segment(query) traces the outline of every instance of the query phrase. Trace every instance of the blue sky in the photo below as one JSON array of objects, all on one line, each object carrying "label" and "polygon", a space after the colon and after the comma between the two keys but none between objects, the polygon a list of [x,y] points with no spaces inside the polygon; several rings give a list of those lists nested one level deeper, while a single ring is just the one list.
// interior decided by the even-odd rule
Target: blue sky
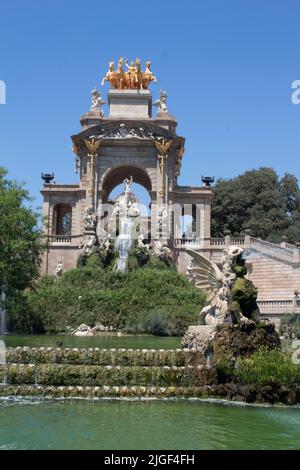
[{"label": "blue sky", "polygon": [[[0,106],[0,165],[7,168],[11,177],[25,182],[37,205],[42,204],[39,192],[41,185],[40,172],[55,172],[57,184],[76,182],[70,136],[79,131],[79,117],[88,110],[90,103],[90,90],[98,84],[107,70],[108,61],[121,55],[133,59],[140,56],[143,62],[149,58],[159,83],[151,86],[154,98],[158,96],[160,88],[167,89],[169,111],[178,118],[178,133],[186,137],[186,148],[179,184],[200,185],[202,173],[218,177],[232,177],[252,168],[271,166],[281,175],[288,171],[300,178],[300,143],[299,139],[300,107],[291,103],[291,83],[300,78],[300,2],[296,0],[189,0],[115,1],[39,0],[11,0],[0,3],[0,79],[5,81],[7,89],[7,104]],[[102,91],[107,91],[107,84]]]}]

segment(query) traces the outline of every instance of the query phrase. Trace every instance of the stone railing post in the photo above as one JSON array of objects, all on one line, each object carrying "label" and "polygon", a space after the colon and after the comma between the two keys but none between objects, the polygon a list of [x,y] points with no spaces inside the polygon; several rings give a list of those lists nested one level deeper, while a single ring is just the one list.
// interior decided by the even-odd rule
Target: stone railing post
[{"label": "stone railing post", "polygon": [[300,250],[298,249],[294,249],[293,254],[293,262],[298,263],[300,262]]},{"label": "stone railing post", "polygon": [[244,244],[245,248],[250,248],[251,239],[250,235],[245,235],[244,240]]},{"label": "stone railing post", "polygon": [[225,245],[228,246],[231,244],[231,237],[228,235],[226,235],[225,238]]}]

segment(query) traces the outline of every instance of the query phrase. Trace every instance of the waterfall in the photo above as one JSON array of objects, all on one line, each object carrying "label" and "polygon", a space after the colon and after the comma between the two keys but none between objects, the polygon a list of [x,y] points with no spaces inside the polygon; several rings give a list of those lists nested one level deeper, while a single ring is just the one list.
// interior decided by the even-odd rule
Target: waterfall
[{"label": "waterfall", "polygon": [[7,375],[6,356],[6,346],[4,342],[5,341],[0,340],[0,365],[3,365],[3,371],[1,385],[6,385],[7,383]]},{"label": "waterfall", "polygon": [[6,293],[4,288],[2,287],[1,291],[0,308],[0,335],[3,335],[7,334],[7,321],[6,302]]},{"label": "waterfall", "polygon": [[35,366],[34,376],[35,386],[38,386],[38,370]]},{"label": "waterfall", "polygon": [[128,255],[130,249],[132,245],[132,238],[133,218],[126,216],[121,216],[120,219],[120,233],[116,239],[115,248],[119,254],[116,265],[116,270],[118,271],[125,272]]},{"label": "waterfall", "polygon": [[6,346],[4,342],[5,341],[0,340],[0,365],[5,365],[6,363]]}]

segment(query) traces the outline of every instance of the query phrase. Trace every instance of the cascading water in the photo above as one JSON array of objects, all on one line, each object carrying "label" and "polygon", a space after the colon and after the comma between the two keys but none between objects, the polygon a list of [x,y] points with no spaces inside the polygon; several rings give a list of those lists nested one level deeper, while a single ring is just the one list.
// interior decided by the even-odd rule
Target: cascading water
[{"label": "cascading water", "polygon": [[120,217],[120,232],[116,240],[115,247],[119,254],[116,265],[116,270],[118,271],[125,272],[128,255],[130,249],[132,245],[132,238],[133,218],[126,216]]},{"label": "cascading water", "polygon": [[7,314],[5,305],[6,303],[6,295],[5,290],[3,287],[1,291],[0,310],[0,335],[4,335],[7,334]]},{"label": "cascading water", "polygon": [[137,199],[131,191],[131,185],[133,181],[132,177],[124,179],[125,192],[118,197],[115,203],[113,214],[118,214],[119,218],[119,234],[116,239],[115,249],[118,253],[118,258],[115,267],[116,271],[125,272],[129,252],[132,246],[135,226],[135,223],[140,214]]},{"label": "cascading water", "polygon": [[5,341],[0,340],[0,365],[4,366],[3,369],[2,375],[2,379],[0,379],[0,385],[6,385],[7,383],[7,374],[6,355],[6,346],[4,342]]}]

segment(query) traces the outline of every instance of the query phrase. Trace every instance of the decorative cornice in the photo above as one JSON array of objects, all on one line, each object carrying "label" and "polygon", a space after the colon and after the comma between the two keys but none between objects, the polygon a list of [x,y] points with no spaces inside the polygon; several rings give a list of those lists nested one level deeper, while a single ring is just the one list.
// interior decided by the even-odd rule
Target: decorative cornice
[{"label": "decorative cornice", "polygon": [[114,121],[104,122],[99,125],[92,126],[71,137],[74,142],[78,142],[78,140],[89,137],[93,137],[97,139],[118,140],[153,140],[158,138],[173,139],[177,137],[175,133],[159,126],[153,122],[147,122],[132,120],[112,120]]}]

